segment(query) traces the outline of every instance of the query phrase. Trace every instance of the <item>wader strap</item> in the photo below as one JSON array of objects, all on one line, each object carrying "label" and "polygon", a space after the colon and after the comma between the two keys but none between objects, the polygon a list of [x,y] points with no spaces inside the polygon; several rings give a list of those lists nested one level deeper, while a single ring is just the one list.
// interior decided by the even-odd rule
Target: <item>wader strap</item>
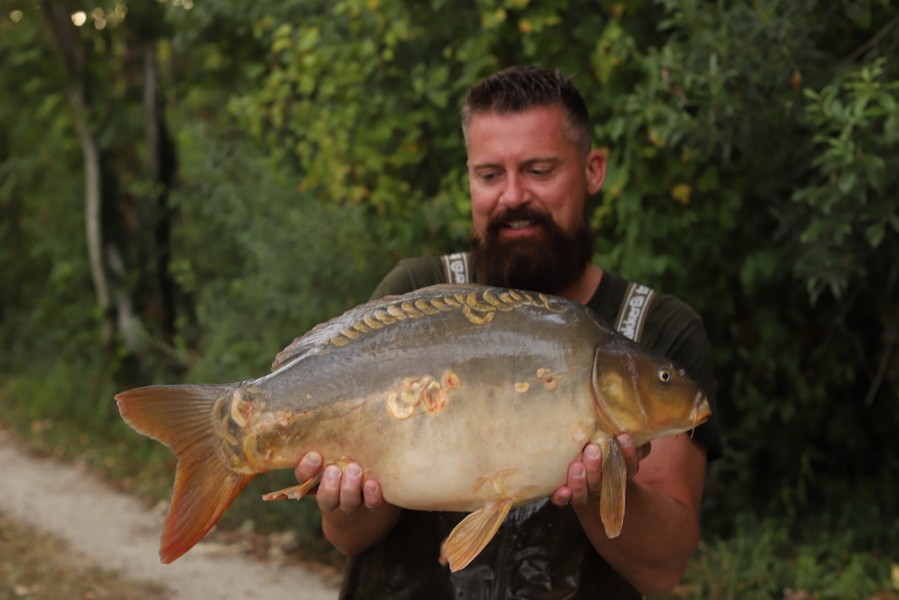
[{"label": "wader strap", "polygon": [[[647,286],[632,281],[628,286],[622,300],[615,322],[615,330],[632,340],[637,342],[641,339],[646,318],[655,292]],[[463,284],[470,282],[469,252],[447,254],[441,257],[443,264],[447,283]]]},{"label": "wader strap", "polygon": [[642,335],[645,322],[654,294],[653,290],[647,286],[632,281],[628,286],[619,309],[615,322],[615,330],[635,342],[639,342]]},{"label": "wader strap", "polygon": [[465,252],[463,253],[455,253],[442,256],[442,260],[444,267],[447,282],[453,284],[462,284],[471,282],[469,266],[469,253]]}]

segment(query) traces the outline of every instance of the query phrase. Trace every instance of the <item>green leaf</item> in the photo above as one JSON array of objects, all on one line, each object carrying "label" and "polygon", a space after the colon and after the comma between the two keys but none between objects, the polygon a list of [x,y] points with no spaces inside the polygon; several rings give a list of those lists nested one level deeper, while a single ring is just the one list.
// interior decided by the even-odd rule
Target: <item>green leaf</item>
[{"label": "green leaf", "polygon": [[865,235],[869,245],[873,248],[879,247],[884,239],[885,231],[885,227],[883,223],[875,223],[866,228]]}]

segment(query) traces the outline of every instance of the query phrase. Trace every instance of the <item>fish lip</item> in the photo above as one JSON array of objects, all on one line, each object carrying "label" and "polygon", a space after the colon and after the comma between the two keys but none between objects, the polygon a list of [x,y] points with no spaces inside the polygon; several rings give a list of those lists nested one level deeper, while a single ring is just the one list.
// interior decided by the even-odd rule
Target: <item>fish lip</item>
[{"label": "fish lip", "polygon": [[692,424],[690,431],[692,438],[697,426],[707,421],[711,413],[711,411],[707,396],[702,390],[698,390],[694,398],[694,402],[690,413],[688,417]]}]

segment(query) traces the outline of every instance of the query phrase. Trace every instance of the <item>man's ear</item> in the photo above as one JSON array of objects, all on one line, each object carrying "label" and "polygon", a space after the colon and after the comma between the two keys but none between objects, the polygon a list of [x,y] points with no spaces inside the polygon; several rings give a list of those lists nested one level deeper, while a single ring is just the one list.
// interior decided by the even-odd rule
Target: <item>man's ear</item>
[{"label": "man's ear", "polygon": [[586,156],[586,172],[588,191],[590,195],[596,194],[601,188],[605,179],[607,162],[605,152],[599,149],[594,149]]}]

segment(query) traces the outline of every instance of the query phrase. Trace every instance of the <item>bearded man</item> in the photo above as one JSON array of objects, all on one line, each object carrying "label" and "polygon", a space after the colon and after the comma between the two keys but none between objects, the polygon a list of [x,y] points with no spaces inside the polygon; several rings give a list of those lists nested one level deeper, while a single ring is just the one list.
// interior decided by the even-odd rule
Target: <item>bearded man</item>
[{"label": "bearded man", "polygon": [[[597,510],[602,474],[600,448],[590,443],[568,467],[566,483],[546,499],[513,509],[490,544],[470,565],[454,574],[437,562],[441,542],[465,515],[455,513],[407,511],[384,502],[378,481],[364,478],[361,464],[325,466],[318,452],[307,453],[295,470],[299,481],[322,474],[317,496],[325,537],[349,558],[341,598],[606,598],[635,598],[668,590],[679,581],[700,539],[698,515],[707,461],[720,455],[722,444],[714,418],[689,435],[660,438],[649,447],[637,448],[628,434],[617,437],[628,466],[625,520],[620,536],[607,538]],[[590,121],[584,100],[570,79],[557,71],[516,66],[487,77],[469,90],[462,111],[472,212],[471,252],[447,257],[423,257],[401,261],[383,280],[372,296],[376,298],[462,278],[470,282],[554,294],[585,304],[609,323],[617,319],[631,287],[626,279],[593,263],[592,235],[587,218],[590,199],[601,189],[606,173],[606,156],[591,146]],[[642,297],[641,342],[677,362],[709,394],[715,416],[711,349],[701,320],[688,305],[669,295],[653,293]]]}]

